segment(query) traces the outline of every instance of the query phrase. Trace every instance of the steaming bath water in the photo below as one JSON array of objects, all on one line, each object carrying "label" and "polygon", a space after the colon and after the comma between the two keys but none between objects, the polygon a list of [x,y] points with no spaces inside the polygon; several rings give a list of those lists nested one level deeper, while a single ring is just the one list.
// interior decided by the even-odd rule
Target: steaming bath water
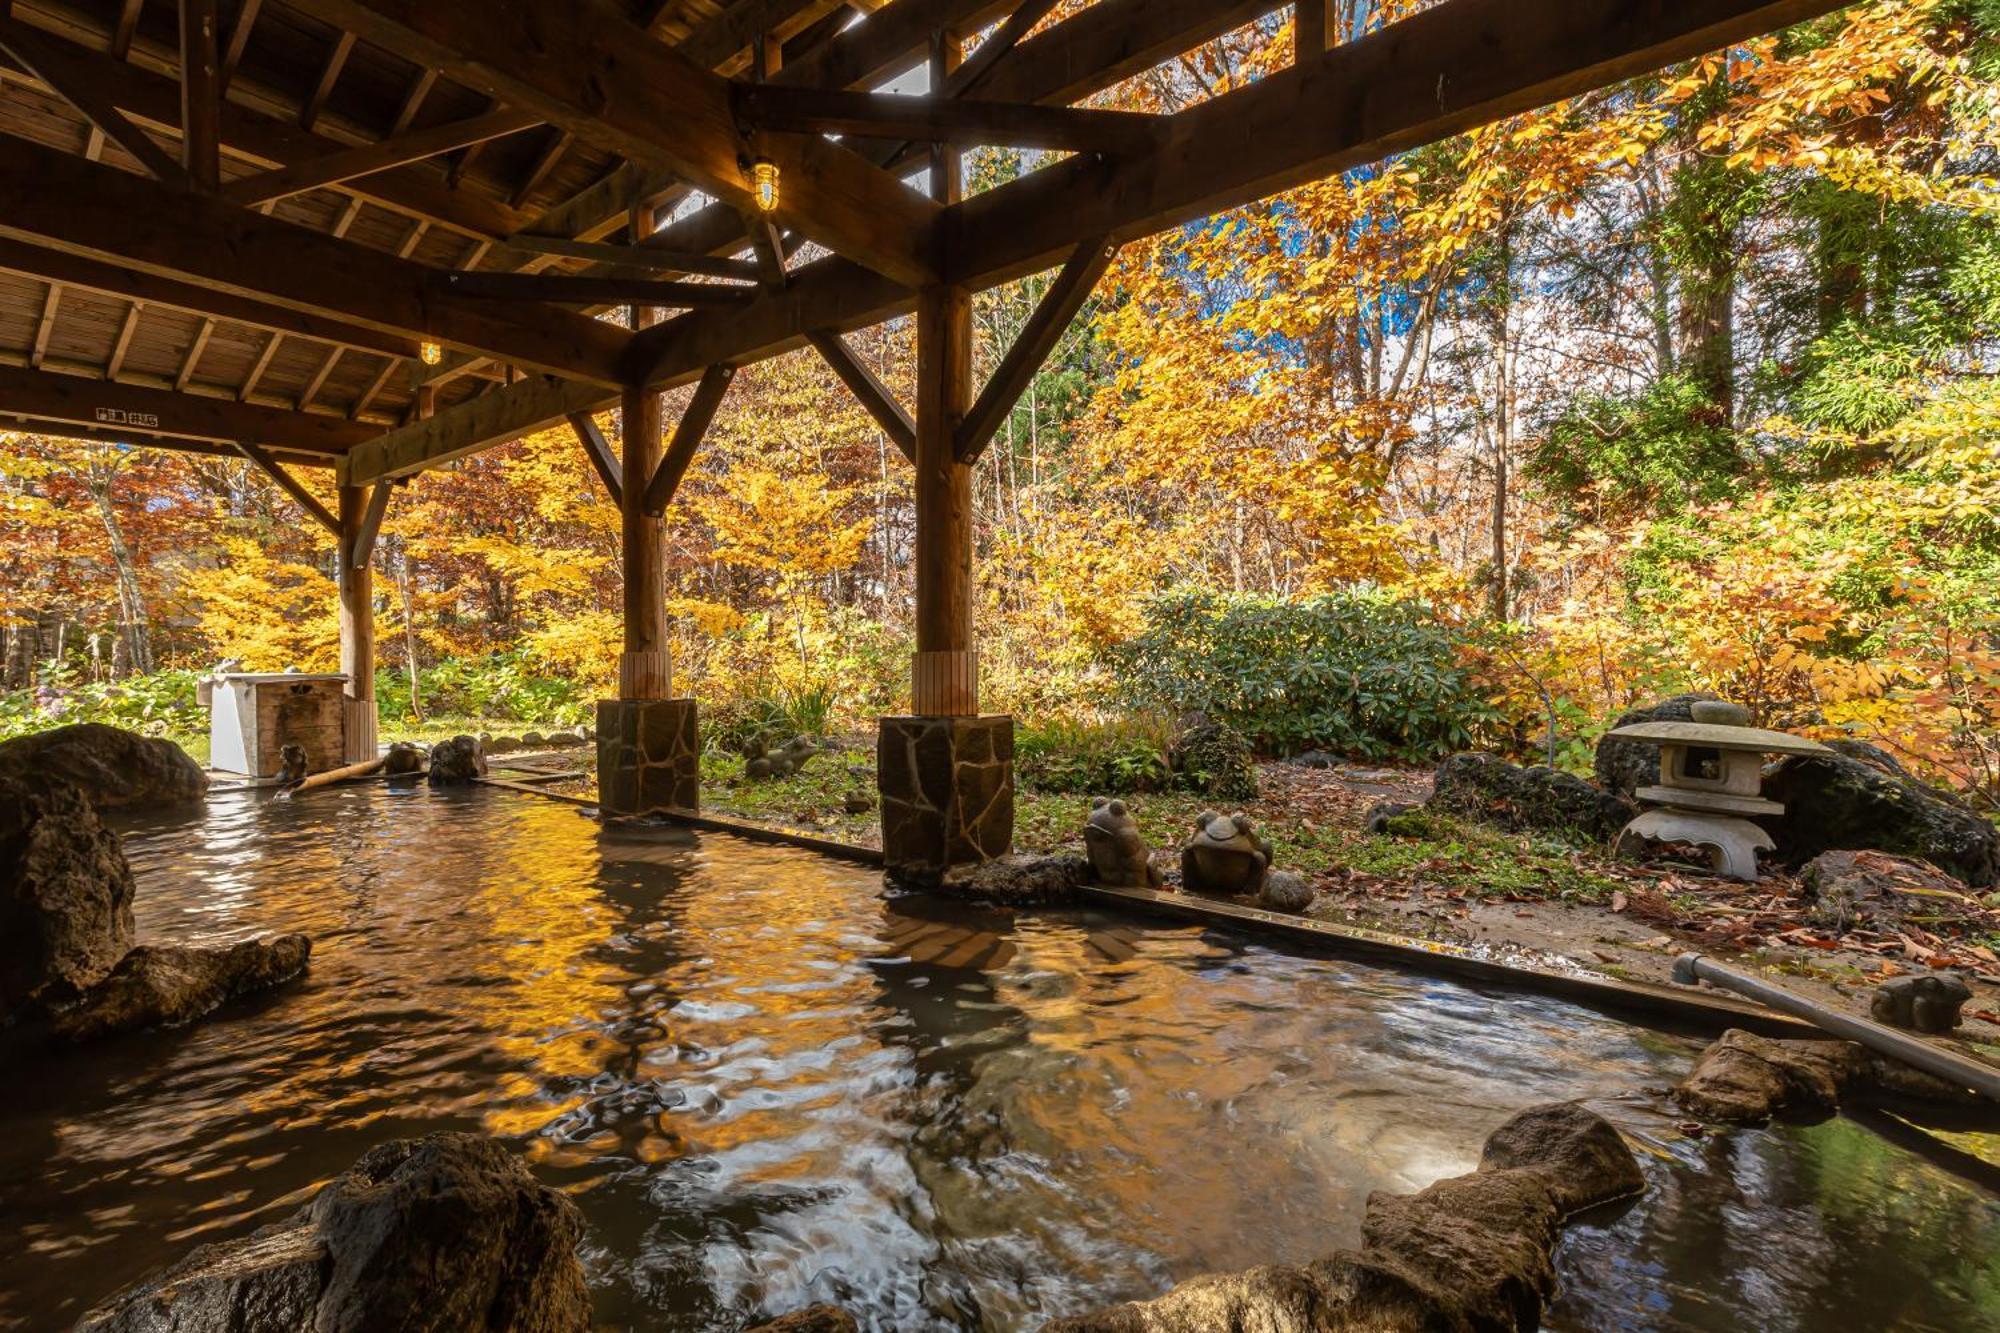
[{"label": "steaming bath water", "polygon": [[[730,1329],[822,1299],[845,1304],[876,1330],[1013,1329],[1156,1291],[1197,1272],[1313,1257],[1355,1241],[1369,1189],[1409,1190],[1473,1166],[1483,1136],[1517,1108],[1585,1096],[1634,1136],[1652,1187],[1636,1208],[1573,1228],[1560,1257],[1565,1292],[1549,1321],[1557,1329],[2000,1329],[2000,1218],[1992,1199],[1852,1123],[1684,1140],[1653,1090],[1679,1076],[1697,1045],[1556,1002],[1276,952],[1241,938],[1084,912],[1003,913],[883,894],[877,876],[802,853],[668,831],[610,839],[568,805],[486,790],[435,793],[364,785],[290,802],[220,795],[203,816],[128,829],[142,938],[207,943],[296,928],[317,941],[309,979],[190,1029],[123,1040],[17,1069],[0,1114],[0,1326],[60,1328],[104,1295],[203,1242],[234,1238],[285,1214],[375,1142],[437,1129],[482,1129],[516,1144],[542,1179],[571,1192],[587,1219],[586,1259],[604,1328]],[[1998,1157],[1991,1140],[1964,1136],[1959,1148]]]}]

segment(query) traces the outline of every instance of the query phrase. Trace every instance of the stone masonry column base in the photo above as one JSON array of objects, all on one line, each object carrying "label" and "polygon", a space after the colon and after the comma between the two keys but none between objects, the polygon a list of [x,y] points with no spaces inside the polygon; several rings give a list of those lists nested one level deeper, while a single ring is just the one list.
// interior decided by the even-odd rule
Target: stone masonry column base
[{"label": "stone masonry column base", "polygon": [[1010,715],[954,716],[895,716],[879,719],[877,774],[886,868],[892,873],[934,878],[951,865],[980,863],[1009,853],[1014,821],[1014,723]]},{"label": "stone masonry column base", "polygon": [[695,811],[699,806],[699,745],[696,701],[692,699],[646,700],[599,700],[596,722],[600,812],[606,816],[642,815],[668,809]]}]

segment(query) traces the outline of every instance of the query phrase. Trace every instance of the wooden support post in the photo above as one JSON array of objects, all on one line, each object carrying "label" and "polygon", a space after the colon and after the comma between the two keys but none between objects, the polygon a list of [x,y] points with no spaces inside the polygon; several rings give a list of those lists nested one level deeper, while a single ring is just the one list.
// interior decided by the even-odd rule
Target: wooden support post
[{"label": "wooden support post", "polygon": [[374,527],[379,526],[382,502],[386,500],[387,483],[381,483],[374,489],[382,494],[379,501],[366,487],[341,485],[338,489],[338,585],[340,604],[340,670],[345,676],[343,711],[346,759],[351,763],[375,758],[378,747],[374,676],[375,652],[371,565]]},{"label": "wooden support post", "polygon": [[213,193],[220,186],[220,114],[223,85],[218,34],[218,0],[179,0],[179,27],[182,97],[183,165],[198,189]]},{"label": "wooden support post", "polygon": [[971,399],[971,311],[969,291],[961,287],[932,287],[919,294],[915,482],[916,661],[913,676],[913,713],[918,716],[965,716],[978,714],[976,661],[972,633],[972,468],[957,457],[955,436]]},{"label": "wooden support post", "polygon": [[661,395],[648,389],[628,387],[622,397],[623,452],[621,474],[628,481],[621,493],[624,627],[624,645],[620,673],[621,700],[663,700],[671,697],[671,660],[665,620],[663,524],[646,509],[647,488],[637,480],[654,476],[662,454],[663,415]]},{"label": "wooden support post", "polygon": [[1295,63],[1307,61],[1323,53],[1327,48],[1331,27],[1329,10],[1333,0],[1295,0]]}]

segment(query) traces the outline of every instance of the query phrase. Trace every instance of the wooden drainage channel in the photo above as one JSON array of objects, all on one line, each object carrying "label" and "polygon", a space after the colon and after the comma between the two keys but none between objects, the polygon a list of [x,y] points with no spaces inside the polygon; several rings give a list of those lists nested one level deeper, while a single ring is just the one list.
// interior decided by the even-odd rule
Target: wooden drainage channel
[{"label": "wooden drainage channel", "polygon": [[[1169,917],[1266,938],[1277,937],[1325,953],[1428,975],[1444,975],[1507,988],[1544,993],[1600,1010],[1644,1014],[1710,1030],[1739,1027],[1772,1037],[1824,1037],[1820,1028],[1760,1006],[1713,993],[1579,972],[1565,973],[1496,962],[1468,948],[1273,912],[1229,902],[1147,890],[1083,886],[1084,899],[1089,905]],[[809,851],[852,863],[880,867],[884,862],[880,850],[689,811],[659,811],[660,816],[690,828]],[[484,785],[584,806],[596,806],[595,799],[545,791],[527,783],[489,777],[478,780]]]}]

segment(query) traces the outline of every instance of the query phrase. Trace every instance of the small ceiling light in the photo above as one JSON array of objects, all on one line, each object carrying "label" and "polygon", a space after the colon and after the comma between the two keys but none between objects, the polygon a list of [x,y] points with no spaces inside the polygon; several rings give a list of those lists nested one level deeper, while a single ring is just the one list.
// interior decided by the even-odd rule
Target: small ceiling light
[{"label": "small ceiling light", "polygon": [[440,344],[429,341],[425,341],[421,344],[420,353],[421,360],[425,365],[434,366],[440,364],[443,356],[443,350]]},{"label": "small ceiling light", "polygon": [[752,163],[752,177],[755,201],[759,210],[767,214],[775,212],[779,203],[779,172],[776,164],[767,158],[759,157]]}]

